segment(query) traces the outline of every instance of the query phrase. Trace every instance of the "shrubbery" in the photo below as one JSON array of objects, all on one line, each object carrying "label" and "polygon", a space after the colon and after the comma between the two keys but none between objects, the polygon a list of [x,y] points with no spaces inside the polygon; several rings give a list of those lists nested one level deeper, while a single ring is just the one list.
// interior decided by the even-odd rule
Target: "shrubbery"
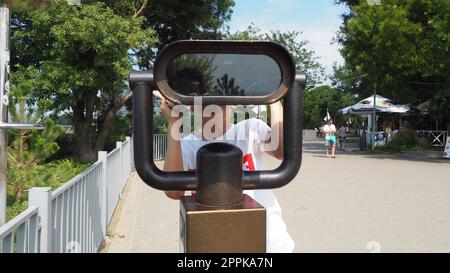
[{"label": "shrubbery", "polygon": [[50,163],[40,164],[23,169],[11,168],[8,169],[8,201],[7,216],[9,221],[11,219],[27,208],[28,204],[27,201],[28,199],[27,190],[33,187],[49,187],[55,189],[81,172],[90,165],[73,159],[56,160]]},{"label": "shrubbery", "polygon": [[415,131],[404,129],[406,130],[401,130],[396,133],[391,142],[390,142],[385,146],[384,150],[389,150],[395,152],[401,152],[413,150],[422,150],[426,147],[419,145],[419,139]]}]

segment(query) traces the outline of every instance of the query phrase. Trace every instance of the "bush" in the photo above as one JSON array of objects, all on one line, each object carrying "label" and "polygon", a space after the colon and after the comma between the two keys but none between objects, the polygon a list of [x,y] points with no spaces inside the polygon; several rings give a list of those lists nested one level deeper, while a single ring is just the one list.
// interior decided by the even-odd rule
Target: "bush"
[{"label": "bush", "polygon": [[396,152],[401,152],[411,150],[417,150],[419,147],[420,149],[419,140],[415,131],[411,130],[399,130],[393,138],[391,142],[387,144],[385,148]]},{"label": "bush", "polygon": [[61,135],[56,139],[56,142],[60,148],[57,152],[47,159],[48,163],[56,160],[61,160],[67,158],[71,158],[77,156],[78,151],[76,145],[74,135],[73,133],[65,133]]},{"label": "bush", "polygon": [[417,135],[415,131],[411,130],[400,130],[394,137],[393,141],[402,146],[411,147],[417,146],[419,143]]},{"label": "bush", "polygon": [[28,207],[28,201],[18,200],[17,201],[12,203],[8,205],[6,212],[7,221],[11,220],[23,211],[27,209]]},{"label": "bush", "polygon": [[90,165],[73,159],[65,159],[63,160],[59,160],[48,163],[31,166],[30,168],[22,169],[9,168],[8,173],[8,200],[7,215],[8,219],[11,219],[27,208],[27,201],[28,197],[27,190],[33,187],[50,187],[54,190],[81,172]]},{"label": "bush", "polygon": [[52,189],[55,189],[75,176],[80,173],[90,165],[89,163],[83,163],[79,161],[72,159],[62,159],[64,160],[59,160],[45,164],[39,165],[38,170],[39,175],[37,185],[35,186],[48,187],[52,187]]}]

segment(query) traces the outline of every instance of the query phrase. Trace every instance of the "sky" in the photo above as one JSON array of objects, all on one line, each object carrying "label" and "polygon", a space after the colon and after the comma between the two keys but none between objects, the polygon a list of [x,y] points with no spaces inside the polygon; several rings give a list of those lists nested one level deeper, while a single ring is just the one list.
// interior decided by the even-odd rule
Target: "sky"
[{"label": "sky", "polygon": [[237,30],[245,30],[252,22],[263,32],[268,32],[272,30],[288,31],[292,30],[303,32],[298,38],[309,41],[307,48],[314,51],[319,59],[318,61],[325,67],[327,74],[331,74],[333,63],[342,64],[343,60],[338,50],[340,45],[331,42],[335,36],[342,21],[340,15],[346,11],[345,7],[341,5],[335,5],[333,0],[235,0],[235,4],[229,25],[231,33]]}]

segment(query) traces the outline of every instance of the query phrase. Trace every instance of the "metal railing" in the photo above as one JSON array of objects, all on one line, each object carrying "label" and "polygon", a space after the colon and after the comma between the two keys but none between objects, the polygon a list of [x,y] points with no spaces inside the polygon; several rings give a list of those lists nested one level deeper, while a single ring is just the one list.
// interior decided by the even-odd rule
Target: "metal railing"
[{"label": "metal railing", "polygon": [[155,134],[153,137],[153,154],[154,160],[164,160],[166,156],[167,148],[167,134]]},{"label": "metal railing", "polygon": [[51,252],[57,253],[72,252],[96,252],[104,237],[102,229],[102,203],[101,198],[102,184],[103,166],[104,162],[98,161],[87,169],[60,187],[52,193],[52,203]]},{"label": "metal railing", "polygon": [[39,252],[38,238],[39,236],[38,207],[34,206],[31,206],[0,228],[0,253],[11,253],[15,252],[20,253],[34,253]]},{"label": "metal railing", "polygon": [[112,151],[108,154],[108,168],[109,170],[106,177],[107,181],[113,181],[107,189],[107,208],[108,206],[107,215],[107,223],[109,223],[113,215],[115,209],[115,205],[118,202],[131,170],[128,161],[127,162],[123,160],[123,154],[127,152],[129,153],[129,149],[124,149],[125,146],[129,147],[131,145],[120,145],[120,143],[117,143],[117,147]]},{"label": "metal railing", "polygon": [[[115,149],[109,153],[100,150],[97,162],[52,192],[50,188],[34,187],[29,192],[29,208],[0,228],[0,253],[19,252],[53,252],[57,253],[74,252],[97,252],[106,236],[106,232],[129,176],[134,166],[133,155],[133,139],[128,137],[125,142],[117,142]],[[157,134],[154,138],[154,160],[165,160],[167,147],[167,135]]]},{"label": "metal railing", "polygon": [[34,187],[29,192],[29,208],[0,228],[0,253],[9,252],[55,252],[59,253],[66,252],[97,252],[106,236],[106,230],[134,165],[133,160],[133,139],[128,137],[124,143],[117,142],[117,147],[108,154],[104,151],[99,152],[98,161],[82,172],[52,192],[50,188]]}]

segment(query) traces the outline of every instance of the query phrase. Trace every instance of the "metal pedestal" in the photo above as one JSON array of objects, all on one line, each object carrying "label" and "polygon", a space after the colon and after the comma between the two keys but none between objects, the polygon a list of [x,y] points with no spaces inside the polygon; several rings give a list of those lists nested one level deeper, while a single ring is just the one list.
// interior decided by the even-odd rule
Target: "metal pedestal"
[{"label": "metal pedestal", "polygon": [[186,196],[181,199],[180,204],[180,235],[181,251],[188,253],[245,253],[249,252],[254,253],[262,253],[266,252],[266,209],[253,199],[247,195],[243,195],[243,201],[240,205],[229,207],[214,207],[198,204],[193,196]]}]

